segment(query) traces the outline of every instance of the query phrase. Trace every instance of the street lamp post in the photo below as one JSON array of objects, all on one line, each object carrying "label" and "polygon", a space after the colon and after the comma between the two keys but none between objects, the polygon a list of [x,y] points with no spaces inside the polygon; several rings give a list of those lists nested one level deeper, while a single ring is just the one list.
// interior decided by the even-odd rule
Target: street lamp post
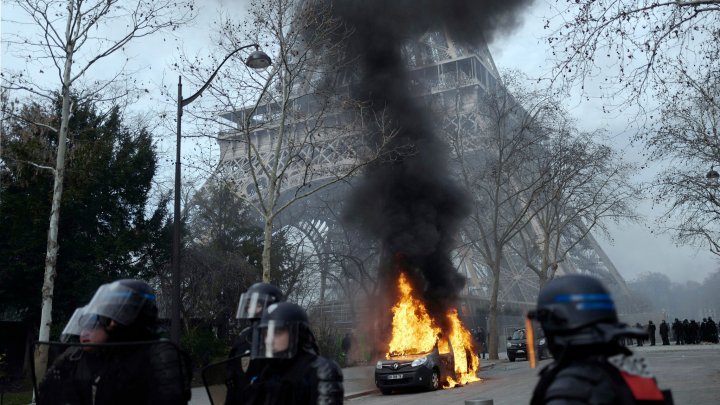
[{"label": "street lamp post", "polygon": [[245,63],[249,67],[255,69],[264,69],[271,65],[270,56],[259,50],[259,44],[251,44],[236,49],[226,56],[202,87],[194,94],[186,99],[182,98],[182,83],[180,75],[178,82],[177,105],[177,123],[174,202],[174,213],[172,251],[172,298],[171,321],[171,341],[180,344],[180,301],[181,297],[180,256],[180,197],[181,175],[181,119],[183,112],[183,107],[194,101],[209,85],[225,62],[238,52],[249,47],[255,47],[255,51],[251,53]]}]

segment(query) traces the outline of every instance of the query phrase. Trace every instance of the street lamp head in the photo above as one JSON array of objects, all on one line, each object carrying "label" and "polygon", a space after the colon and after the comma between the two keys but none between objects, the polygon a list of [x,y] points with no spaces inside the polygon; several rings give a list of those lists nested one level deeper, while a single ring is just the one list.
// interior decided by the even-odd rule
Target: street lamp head
[{"label": "street lamp head", "polygon": [[249,55],[245,63],[249,67],[258,70],[264,69],[271,65],[271,60],[269,56],[265,53],[259,50],[256,50]]},{"label": "street lamp head", "polygon": [[714,167],[711,167],[711,170],[706,174],[706,178],[710,180],[716,180],[720,179],[720,173],[714,170]]}]

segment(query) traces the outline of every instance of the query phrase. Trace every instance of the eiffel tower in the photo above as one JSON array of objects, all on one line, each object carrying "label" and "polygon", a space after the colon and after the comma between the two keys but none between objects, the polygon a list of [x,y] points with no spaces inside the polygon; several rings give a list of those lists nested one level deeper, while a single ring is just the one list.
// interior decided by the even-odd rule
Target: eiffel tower
[{"label": "eiffel tower", "polygon": [[[429,32],[405,45],[403,52],[411,77],[411,92],[429,106],[437,116],[438,131],[452,133],[462,126],[467,132],[476,134],[475,141],[479,141],[482,131],[478,130],[480,119],[478,99],[502,86],[501,79],[486,43],[481,42],[471,47],[458,45],[445,32]],[[282,219],[282,225],[293,228],[298,241],[303,240],[314,252],[326,252],[343,231],[336,214],[341,209],[345,188],[340,186],[327,190],[294,206]],[[571,251],[556,271],[557,275],[576,273],[590,274],[602,279],[616,297],[627,297],[629,293],[625,281],[593,236],[589,235]],[[499,300],[502,311],[508,314],[520,314],[534,305],[538,292],[538,277],[526,267],[522,261],[510,255],[503,270]],[[478,253],[467,248],[458,255],[457,267],[468,279],[463,295],[464,301],[461,310],[465,317],[478,317],[488,306],[492,275]],[[232,133],[228,133],[219,141],[222,159],[218,173],[232,180],[238,194],[252,199],[252,189],[248,174],[250,165],[256,164],[248,159]],[[311,151],[322,161],[322,172],[329,173],[338,162],[348,162],[352,135],[336,136],[328,132],[320,150]],[[323,307],[337,319],[348,321],[357,314],[349,309],[340,292],[325,276],[334,270],[326,267],[317,281],[321,291],[317,300],[323,302]],[[285,189],[289,192],[302,185],[302,170],[290,170]],[[461,114],[442,112],[449,100],[456,100],[458,93],[462,94]],[[272,135],[265,129],[254,135],[263,154],[273,154],[273,150],[263,150],[263,138]],[[241,121],[249,111],[242,110],[225,114],[223,118]],[[468,152],[479,148],[480,143],[469,139]],[[270,105],[258,108],[259,114],[270,113]],[[321,175],[313,180],[322,181]],[[297,94],[299,100],[304,94]]]}]

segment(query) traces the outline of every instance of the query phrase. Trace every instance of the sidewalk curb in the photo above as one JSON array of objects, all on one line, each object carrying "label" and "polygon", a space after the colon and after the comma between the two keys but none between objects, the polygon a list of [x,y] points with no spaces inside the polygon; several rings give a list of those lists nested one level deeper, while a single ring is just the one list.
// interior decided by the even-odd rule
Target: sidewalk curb
[{"label": "sidewalk curb", "polygon": [[377,388],[372,388],[374,389],[370,389],[363,391],[361,391],[350,394],[345,395],[344,398],[346,400],[353,399],[369,395],[376,392],[380,392]]}]

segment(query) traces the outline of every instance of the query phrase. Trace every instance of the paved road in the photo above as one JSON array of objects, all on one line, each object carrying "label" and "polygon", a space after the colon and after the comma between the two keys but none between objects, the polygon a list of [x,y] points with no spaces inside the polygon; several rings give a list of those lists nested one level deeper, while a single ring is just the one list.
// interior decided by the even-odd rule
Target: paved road
[{"label": "paved road", "polygon": [[642,347],[637,350],[638,355],[646,358],[649,370],[657,377],[660,387],[672,389],[675,404],[686,404],[699,405],[720,403],[720,344],[711,345],[669,346]]},{"label": "paved road", "polygon": [[[636,351],[639,356],[646,358],[649,368],[657,377],[661,387],[672,389],[676,404],[713,405],[720,403],[720,345],[694,345],[692,346],[643,346]],[[455,405],[463,405],[466,399],[492,398],[495,405],[509,405],[528,404],[537,379],[536,371],[528,368],[527,361],[513,363],[503,362],[480,374],[483,381],[462,387],[432,392],[424,392],[406,393],[383,396],[378,393],[346,401],[350,405],[391,404],[423,405],[428,404]],[[549,360],[540,362],[540,366],[548,365]]]},{"label": "paved road", "polygon": [[[492,369],[479,373],[482,381],[469,384],[465,386],[431,392],[425,392],[403,393],[384,396],[377,393],[369,396],[346,401],[346,403],[355,405],[366,404],[402,404],[413,405],[434,404],[451,405],[458,404],[462,405],[466,399],[494,398],[494,405],[507,405],[528,404],[530,399],[532,390],[537,380],[536,372],[528,368],[528,363],[524,361],[520,361],[512,363],[506,362],[497,364]],[[549,360],[540,361],[541,366],[548,364]]]}]

